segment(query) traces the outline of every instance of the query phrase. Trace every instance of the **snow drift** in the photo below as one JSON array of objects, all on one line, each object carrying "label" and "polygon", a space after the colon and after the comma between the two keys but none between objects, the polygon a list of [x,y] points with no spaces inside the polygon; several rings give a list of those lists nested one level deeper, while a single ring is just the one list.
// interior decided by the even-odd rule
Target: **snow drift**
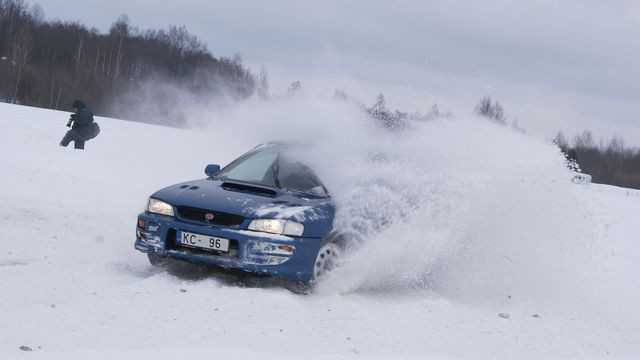
[{"label": "snow drift", "polygon": [[[414,123],[405,131],[386,132],[375,125],[357,108],[342,101],[303,96],[253,103],[224,112],[202,109],[193,116],[209,120],[210,127],[186,131],[98,117],[103,132],[83,152],[57,147],[69,114],[0,104],[0,171],[0,284],[0,354],[10,358],[130,358],[242,354],[266,358],[321,357],[539,358],[562,357],[599,358],[605,357],[634,358],[640,350],[640,317],[635,305],[640,301],[636,231],[640,192],[596,185],[572,185],[561,154],[551,144],[474,117]],[[335,226],[353,236],[355,246],[340,269],[310,296],[302,296],[262,283],[239,283],[223,274],[190,268],[177,275],[152,269],[133,247],[135,218],[150,193],[167,184],[202,177],[206,163],[226,163],[261,142],[277,139],[307,144],[300,154],[317,170],[340,207]],[[31,346],[33,353],[21,352],[20,346]]]}]

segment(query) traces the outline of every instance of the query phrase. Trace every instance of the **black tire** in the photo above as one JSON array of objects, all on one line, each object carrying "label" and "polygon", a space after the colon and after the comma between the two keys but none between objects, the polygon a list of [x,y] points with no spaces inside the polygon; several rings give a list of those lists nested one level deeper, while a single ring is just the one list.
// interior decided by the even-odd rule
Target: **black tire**
[{"label": "black tire", "polygon": [[286,289],[297,295],[310,295],[314,289],[315,281],[311,280],[312,281],[288,281],[284,286]]},{"label": "black tire", "polygon": [[147,256],[150,264],[155,267],[163,267],[169,264],[170,260],[168,257],[159,255],[155,253],[149,252],[148,251]]}]

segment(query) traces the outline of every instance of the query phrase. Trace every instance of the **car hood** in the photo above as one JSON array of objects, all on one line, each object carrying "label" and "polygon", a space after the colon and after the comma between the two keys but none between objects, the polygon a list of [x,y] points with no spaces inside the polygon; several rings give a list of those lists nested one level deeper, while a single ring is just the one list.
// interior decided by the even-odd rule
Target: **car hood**
[{"label": "car hood", "polygon": [[[321,198],[264,187],[234,182],[227,182],[210,178],[180,183],[161,189],[151,196],[176,206],[184,206],[209,210],[241,216],[248,219],[261,218],[278,218],[296,221],[304,223],[306,228],[311,222],[320,227],[312,232],[316,234],[329,231],[335,211],[334,206],[330,198]],[[308,236],[306,230],[304,235]],[[327,223],[323,225],[319,223]]]}]

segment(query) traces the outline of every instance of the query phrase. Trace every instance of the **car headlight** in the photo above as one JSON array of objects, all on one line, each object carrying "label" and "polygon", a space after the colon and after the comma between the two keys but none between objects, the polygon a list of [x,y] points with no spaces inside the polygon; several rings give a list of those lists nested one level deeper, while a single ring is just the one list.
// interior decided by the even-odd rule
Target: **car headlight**
[{"label": "car headlight", "polygon": [[250,222],[248,229],[250,230],[278,234],[297,236],[301,236],[304,231],[304,225],[297,222],[280,219],[256,219]]},{"label": "car headlight", "polygon": [[149,198],[147,205],[145,210],[149,212],[169,216],[174,216],[174,211],[172,205],[157,199]]}]

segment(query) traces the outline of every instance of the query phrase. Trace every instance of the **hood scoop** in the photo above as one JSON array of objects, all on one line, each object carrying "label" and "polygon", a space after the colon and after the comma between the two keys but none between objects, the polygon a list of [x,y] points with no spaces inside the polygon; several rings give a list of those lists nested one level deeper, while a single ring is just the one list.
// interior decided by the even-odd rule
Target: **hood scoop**
[{"label": "hood scoop", "polygon": [[238,183],[230,182],[225,182],[220,186],[226,190],[244,192],[256,194],[261,195],[272,196],[276,196],[277,192],[271,189],[261,187],[252,185]]},{"label": "hood scoop", "polygon": [[182,189],[186,189],[188,188],[190,190],[195,190],[199,189],[199,186],[182,185],[178,188]]}]

